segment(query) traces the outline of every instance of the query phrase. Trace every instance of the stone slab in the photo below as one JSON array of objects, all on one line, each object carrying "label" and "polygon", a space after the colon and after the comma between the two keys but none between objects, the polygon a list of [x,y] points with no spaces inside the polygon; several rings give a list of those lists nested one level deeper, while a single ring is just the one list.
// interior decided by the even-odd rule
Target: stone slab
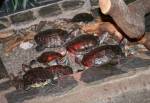
[{"label": "stone slab", "polygon": [[43,17],[44,17],[47,16],[45,17],[50,16],[55,16],[59,14],[61,14],[61,10],[58,4],[52,4],[54,5],[49,5],[44,7],[39,10],[39,15]]}]

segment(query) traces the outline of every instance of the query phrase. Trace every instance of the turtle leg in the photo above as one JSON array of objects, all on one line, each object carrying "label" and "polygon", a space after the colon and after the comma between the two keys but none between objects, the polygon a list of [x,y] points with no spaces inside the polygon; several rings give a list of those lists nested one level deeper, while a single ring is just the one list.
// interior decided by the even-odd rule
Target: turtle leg
[{"label": "turtle leg", "polygon": [[46,47],[43,45],[37,45],[35,49],[36,49],[37,52],[39,52],[43,51]]}]

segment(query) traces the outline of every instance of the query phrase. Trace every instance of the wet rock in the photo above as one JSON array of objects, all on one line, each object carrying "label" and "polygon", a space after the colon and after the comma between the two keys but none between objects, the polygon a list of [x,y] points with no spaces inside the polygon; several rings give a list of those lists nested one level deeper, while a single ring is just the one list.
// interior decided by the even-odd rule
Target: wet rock
[{"label": "wet rock", "polygon": [[0,84],[0,92],[3,91],[8,90],[11,86],[11,84],[9,80],[5,81],[1,83]]},{"label": "wet rock", "polygon": [[24,91],[26,90],[17,90],[13,92],[6,94],[6,97],[8,101],[8,103],[22,103],[23,101],[32,99],[36,97],[45,96],[49,96],[47,95],[52,96],[62,95],[64,94],[76,86],[77,86],[77,82],[72,78],[74,77],[69,76],[68,77],[60,78],[62,79],[58,80],[58,83],[51,85],[53,84],[49,84],[43,87],[39,88],[32,88],[28,90]]},{"label": "wet rock", "polygon": [[98,80],[102,80],[103,79],[111,76],[120,74],[125,73],[125,72],[120,69],[117,69],[116,67],[109,64],[108,64],[98,67],[88,69],[83,72],[81,77],[81,81],[88,83],[90,83]]},{"label": "wet rock", "polygon": [[68,10],[72,10],[82,7],[84,5],[84,1],[80,0],[71,0],[69,1],[64,1],[62,4],[62,6],[65,11]]},{"label": "wet rock", "polygon": [[0,30],[7,28],[11,25],[7,18],[3,17],[1,18],[0,19]]},{"label": "wet rock", "polygon": [[149,67],[150,63],[150,59],[146,59],[137,57],[134,57],[126,59],[122,61],[120,62],[122,62],[120,66],[117,67],[122,69],[120,70],[127,71],[125,72],[133,71],[139,69],[143,69],[143,67]]},{"label": "wet rock", "polygon": [[44,5],[50,3],[48,4],[52,3],[55,3],[63,0],[37,0],[37,3],[40,5]]},{"label": "wet rock", "polygon": [[36,17],[33,16],[33,12],[31,11],[26,11],[28,12],[23,12],[15,14],[11,16],[10,17],[12,21],[13,24],[17,24],[17,23],[30,21],[35,19]]},{"label": "wet rock", "polygon": [[92,6],[98,6],[99,2],[98,0],[90,0]]},{"label": "wet rock", "polygon": [[3,29],[7,28],[5,25],[1,24],[0,25],[0,30]]},{"label": "wet rock", "polygon": [[44,7],[39,10],[39,12],[40,16],[44,17],[51,16],[57,16],[55,15],[61,14],[61,10],[59,6],[56,4],[52,4],[54,5],[49,5]]},{"label": "wet rock", "polygon": [[13,92],[6,94],[6,96],[8,103],[21,103],[25,100],[28,100],[33,98],[36,97],[37,94],[39,94],[39,90],[37,89],[33,89],[29,91],[19,90],[17,90]]}]

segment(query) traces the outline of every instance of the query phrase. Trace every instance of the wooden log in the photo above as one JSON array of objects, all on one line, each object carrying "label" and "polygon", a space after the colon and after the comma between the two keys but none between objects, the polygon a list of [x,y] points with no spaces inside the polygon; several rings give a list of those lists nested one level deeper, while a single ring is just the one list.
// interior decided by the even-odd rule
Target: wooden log
[{"label": "wooden log", "polygon": [[23,42],[24,42],[28,41],[33,40],[33,39],[36,34],[35,32],[30,32],[26,33],[26,34],[22,36],[17,36],[12,38],[14,39],[10,38],[10,41],[9,39],[6,43],[5,41],[4,50],[5,54],[10,54],[13,50],[13,49],[17,47]]},{"label": "wooden log", "polygon": [[4,51],[6,55],[10,54],[13,50],[15,48],[19,46],[22,42],[26,42],[34,39],[34,37],[37,33],[38,32],[44,27],[47,22],[45,21],[40,21],[40,22],[37,28],[36,27],[36,31],[34,31],[26,32],[23,36],[19,35],[19,36],[12,37],[8,39],[7,40],[5,43],[4,47]]},{"label": "wooden log", "polygon": [[127,6],[124,1],[125,0],[99,0],[99,5],[101,9],[102,13],[110,15],[114,20],[116,23],[124,32],[129,38],[141,38],[143,35],[145,31],[144,16],[146,13],[150,12],[150,0],[136,0],[135,2],[131,3]]},{"label": "wooden log", "polygon": [[123,39],[123,35],[125,35],[121,32],[123,31],[119,31],[121,30],[114,24],[109,22],[105,22],[97,20],[95,23],[91,23],[83,26],[82,27],[81,29],[85,32],[91,34],[97,34],[99,36],[105,32],[107,32],[114,37],[115,37],[118,42],[119,42]]},{"label": "wooden log", "polygon": [[143,38],[139,41],[138,42],[142,44],[149,50],[150,50],[150,32],[145,32],[145,34]]}]

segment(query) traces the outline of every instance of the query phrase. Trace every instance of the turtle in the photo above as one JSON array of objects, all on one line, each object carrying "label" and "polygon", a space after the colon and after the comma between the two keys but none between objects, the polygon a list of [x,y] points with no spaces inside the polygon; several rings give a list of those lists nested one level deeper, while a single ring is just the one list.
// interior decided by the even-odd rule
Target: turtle
[{"label": "turtle", "polygon": [[120,46],[118,45],[103,45],[101,46],[100,46],[92,50],[85,54],[84,55],[82,59],[81,64],[82,64],[86,67],[93,67],[98,66],[108,63],[112,62],[110,63],[117,64],[119,61],[118,60],[125,57],[125,55],[122,50]]},{"label": "turtle", "polygon": [[35,49],[36,49],[36,51],[40,52],[44,50],[46,48],[53,48],[62,47],[65,43],[69,34],[67,31],[60,29],[49,29],[42,31],[38,33],[34,36],[34,39],[37,45]]},{"label": "turtle", "polygon": [[[54,79],[54,75],[46,69],[42,67],[37,67],[33,68],[28,66],[30,65],[22,64],[22,68],[24,72],[24,74],[22,74],[24,75],[18,74],[22,76],[14,76],[13,74],[13,79],[12,81],[14,85],[16,88],[17,89],[22,89],[27,90],[31,88],[43,87],[44,86],[50,83],[53,84],[57,83],[56,82]],[[29,70],[25,70],[25,68],[29,68]]]}]

